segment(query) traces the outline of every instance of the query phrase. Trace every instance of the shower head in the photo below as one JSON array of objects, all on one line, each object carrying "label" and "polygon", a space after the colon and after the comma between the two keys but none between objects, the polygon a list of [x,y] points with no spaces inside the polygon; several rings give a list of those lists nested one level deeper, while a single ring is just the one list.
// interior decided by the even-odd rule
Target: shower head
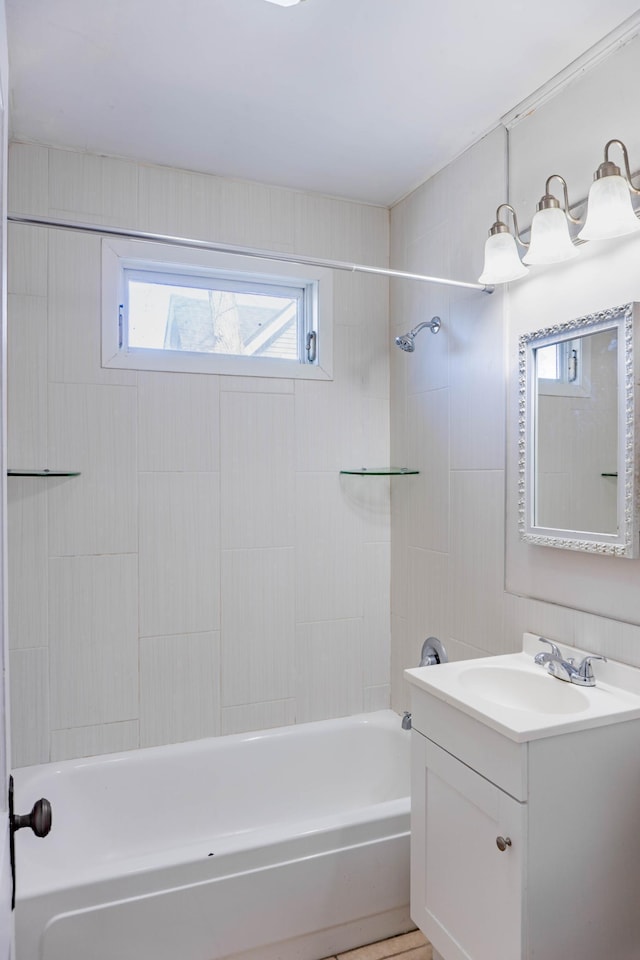
[{"label": "shower head", "polygon": [[434,316],[431,320],[422,322],[412,329],[409,333],[395,337],[394,342],[399,348],[406,352],[413,352],[415,349],[415,337],[423,328],[428,327],[434,334],[438,332],[441,325],[440,317]]},{"label": "shower head", "polygon": [[414,338],[410,333],[405,335],[397,336],[394,341],[397,346],[404,351],[409,352],[413,352],[415,349],[415,345]]}]

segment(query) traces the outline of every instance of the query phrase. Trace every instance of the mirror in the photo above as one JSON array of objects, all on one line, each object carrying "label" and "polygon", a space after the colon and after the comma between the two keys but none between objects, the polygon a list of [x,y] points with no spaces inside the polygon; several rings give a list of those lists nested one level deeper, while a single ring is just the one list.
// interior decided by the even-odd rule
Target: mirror
[{"label": "mirror", "polygon": [[638,557],[637,511],[636,507],[637,461],[634,426],[636,387],[634,348],[640,306],[631,302],[520,337],[519,429],[520,480],[519,501],[521,538],[529,543],[627,557]]}]

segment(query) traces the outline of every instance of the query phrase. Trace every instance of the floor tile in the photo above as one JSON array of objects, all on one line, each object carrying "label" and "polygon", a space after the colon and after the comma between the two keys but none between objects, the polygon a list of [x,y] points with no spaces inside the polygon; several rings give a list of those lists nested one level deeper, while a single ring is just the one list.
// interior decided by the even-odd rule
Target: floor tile
[{"label": "floor tile", "polygon": [[410,933],[361,947],[346,953],[338,954],[337,960],[388,960],[392,958],[396,960],[431,960],[431,948],[421,931],[417,930]]},{"label": "floor tile", "polygon": [[400,954],[393,954],[392,956],[393,960],[432,960],[432,949],[431,945],[425,945]]}]

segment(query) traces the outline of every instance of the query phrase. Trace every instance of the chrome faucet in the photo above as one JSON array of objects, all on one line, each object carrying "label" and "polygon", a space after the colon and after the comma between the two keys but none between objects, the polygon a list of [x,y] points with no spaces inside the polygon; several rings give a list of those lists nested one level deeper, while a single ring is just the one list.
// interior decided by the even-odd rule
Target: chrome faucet
[{"label": "chrome faucet", "polygon": [[538,665],[547,665],[548,672],[558,679],[584,686],[595,686],[596,682],[591,664],[593,660],[600,660],[606,662],[606,657],[595,655],[586,655],[577,666],[573,657],[564,658],[556,644],[539,636],[539,641],[550,645],[551,651],[541,651],[533,658]]}]

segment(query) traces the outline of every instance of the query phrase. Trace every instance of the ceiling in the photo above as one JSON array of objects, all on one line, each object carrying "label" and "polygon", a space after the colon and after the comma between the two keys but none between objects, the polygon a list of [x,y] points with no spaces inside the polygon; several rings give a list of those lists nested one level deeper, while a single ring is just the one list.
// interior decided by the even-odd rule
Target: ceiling
[{"label": "ceiling", "polygon": [[10,123],[13,137],[389,205],[430,176],[498,122],[499,118],[635,12],[634,0],[569,0],[561,3],[521,0],[309,0],[288,8],[258,0],[7,0],[11,89]]}]

